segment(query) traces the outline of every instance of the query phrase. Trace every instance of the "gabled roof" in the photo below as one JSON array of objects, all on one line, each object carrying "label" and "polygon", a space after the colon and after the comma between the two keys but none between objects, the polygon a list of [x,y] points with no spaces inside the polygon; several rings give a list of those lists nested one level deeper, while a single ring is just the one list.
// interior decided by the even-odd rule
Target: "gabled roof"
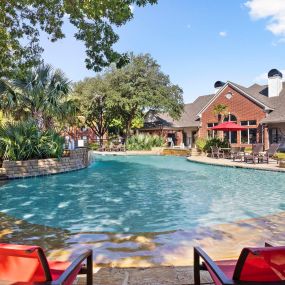
[{"label": "gabled roof", "polygon": [[275,106],[274,106],[272,98],[274,98],[275,97],[269,98],[268,95],[268,86],[266,85],[261,85],[255,84],[247,88],[243,86],[239,85],[235,83],[232,82],[230,82],[241,90],[249,95],[261,104],[262,104],[268,108],[266,109],[274,109]]},{"label": "gabled roof", "polygon": [[200,122],[196,120],[196,115],[199,110],[215,95],[213,94],[209,94],[211,95],[206,95],[198,97],[193,103],[185,104],[184,106],[184,110],[179,120],[175,120],[165,113],[153,114],[155,113],[149,112],[146,116],[144,126],[144,128],[168,127],[175,128],[194,127],[198,127]]},{"label": "gabled roof", "polygon": [[205,106],[198,112],[197,116],[200,116],[211,104],[225,89],[228,86],[233,87],[231,88],[235,89],[241,93],[249,99],[266,109],[269,110],[273,109],[270,102],[269,101],[267,96],[259,92],[263,91],[262,88],[257,88],[257,84],[254,85],[249,88],[244,87],[233,82],[229,81],[227,81],[225,85],[221,88]]},{"label": "gabled roof", "polygon": [[198,111],[215,95],[213,94],[209,94],[211,95],[206,95],[198,97],[193,103],[185,104],[184,107],[184,111],[182,114],[181,118],[178,120],[173,120],[169,115],[165,113],[157,115],[162,119],[166,121],[171,122],[173,127],[198,127],[200,122],[196,120],[196,116]]},{"label": "gabled roof", "polygon": [[274,110],[268,114],[266,118],[262,120],[262,123],[284,123],[285,121],[285,83],[283,83],[283,88],[279,96],[269,98],[269,99],[271,103],[274,107]]},{"label": "gabled roof", "polygon": [[230,81],[228,81],[225,86],[221,88],[217,94],[212,94],[208,95],[200,96],[192,103],[186,104],[184,106],[184,112],[179,120],[173,120],[168,114],[164,113],[159,114],[155,115],[155,119],[152,119],[152,122],[146,122],[144,127],[154,127],[158,125],[166,127],[176,128],[195,127],[199,127],[199,116],[219,95],[226,87],[230,85],[233,88],[238,91],[251,100],[269,112],[266,118],[262,120],[262,123],[272,123],[285,122],[285,82],[283,83],[283,87],[282,91],[280,95],[275,97],[268,97],[268,86],[266,85],[253,84],[253,85],[249,87],[245,87]]}]

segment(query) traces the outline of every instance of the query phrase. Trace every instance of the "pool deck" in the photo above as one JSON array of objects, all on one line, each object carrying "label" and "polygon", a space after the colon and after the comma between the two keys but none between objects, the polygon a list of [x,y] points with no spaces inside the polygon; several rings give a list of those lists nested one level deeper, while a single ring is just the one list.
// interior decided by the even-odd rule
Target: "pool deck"
[{"label": "pool deck", "polygon": [[[194,284],[193,267],[189,266],[173,267],[175,266],[160,266],[162,267],[142,268],[102,268],[97,271],[94,275],[93,280],[93,285],[181,285]],[[201,284],[209,285],[213,284],[209,274],[206,272],[201,272]],[[85,285],[85,278],[79,278],[78,285]]]},{"label": "pool deck", "polygon": [[266,171],[285,172],[285,168],[280,168],[276,161],[274,160],[270,161],[267,165],[267,163],[257,163],[255,164],[251,163],[247,163],[239,161],[235,161],[235,162],[231,159],[213,158],[205,156],[191,156],[186,159],[192,162],[200,163],[204,164],[220,166],[227,167],[239,168],[250,169],[261,170]]}]

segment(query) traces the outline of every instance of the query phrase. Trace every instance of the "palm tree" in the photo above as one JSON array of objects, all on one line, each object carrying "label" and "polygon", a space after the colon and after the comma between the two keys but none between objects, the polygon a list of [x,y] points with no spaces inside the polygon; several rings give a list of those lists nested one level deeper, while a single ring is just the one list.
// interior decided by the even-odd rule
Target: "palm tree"
[{"label": "palm tree", "polygon": [[60,70],[55,70],[49,65],[42,65],[28,73],[24,79],[17,79],[10,81],[3,79],[0,82],[0,109],[10,111],[16,119],[31,117],[35,120],[37,126],[41,129],[47,128],[53,125],[55,118],[62,119],[74,112],[76,112],[76,109],[72,101],[67,99],[68,94],[71,88],[71,83]]},{"label": "palm tree", "polygon": [[221,122],[222,117],[228,115],[228,106],[224,104],[217,104],[216,106],[215,104],[213,111],[214,115],[218,116],[218,121]]}]

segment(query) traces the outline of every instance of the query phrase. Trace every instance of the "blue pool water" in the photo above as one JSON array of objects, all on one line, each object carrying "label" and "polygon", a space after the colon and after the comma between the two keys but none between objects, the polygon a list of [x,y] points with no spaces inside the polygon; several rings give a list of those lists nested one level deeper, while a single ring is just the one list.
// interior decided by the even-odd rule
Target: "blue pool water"
[{"label": "blue pool water", "polygon": [[242,219],[259,217],[280,212],[285,210],[285,174],[280,173],[221,167],[205,165],[188,162],[185,158],[148,156],[100,156],[88,169],[65,174],[12,181],[0,187],[0,211],[10,216],[26,220],[31,223],[67,229],[73,232],[158,232],[181,229],[186,230],[201,226],[231,222]]}]

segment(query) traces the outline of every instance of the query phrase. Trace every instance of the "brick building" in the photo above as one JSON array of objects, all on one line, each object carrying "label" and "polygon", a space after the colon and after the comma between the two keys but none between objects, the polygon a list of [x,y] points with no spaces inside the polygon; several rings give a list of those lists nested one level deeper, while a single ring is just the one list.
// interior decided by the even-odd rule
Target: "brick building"
[{"label": "brick building", "polygon": [[[256,142],[264,143],[265,148],[268,148],[269,144],[274,142],[278,142],[285,145],[285,84],[282,80],[283,74],[276,69],[272,69],[268,74],[268,84],[264,85],[254,84],[248,88],[229,81],[225,83],[218,81],[215,84],[215,93],[210,95],[202,96],[198,97],[193,103],[185,104],[184,112],[180,120],[176,121],[172,119],[166,114],[155,114],[151,112],[146,116],[145,126],[139,131],[144,132],[161,134],[167,137],[173,137],[175,144],[179,145],[183,142],[185,146],[195,147],[195,140],[197,137],[210,138],[216,136],[228,139],[233,146],[250,146]],[[230,132],[215,132],[210,129],[222,121],[233,121],[245,127],[246,131]],[[228,115],[219,118],[214,113],[214,107],[220,104],[227,105]]]}]

